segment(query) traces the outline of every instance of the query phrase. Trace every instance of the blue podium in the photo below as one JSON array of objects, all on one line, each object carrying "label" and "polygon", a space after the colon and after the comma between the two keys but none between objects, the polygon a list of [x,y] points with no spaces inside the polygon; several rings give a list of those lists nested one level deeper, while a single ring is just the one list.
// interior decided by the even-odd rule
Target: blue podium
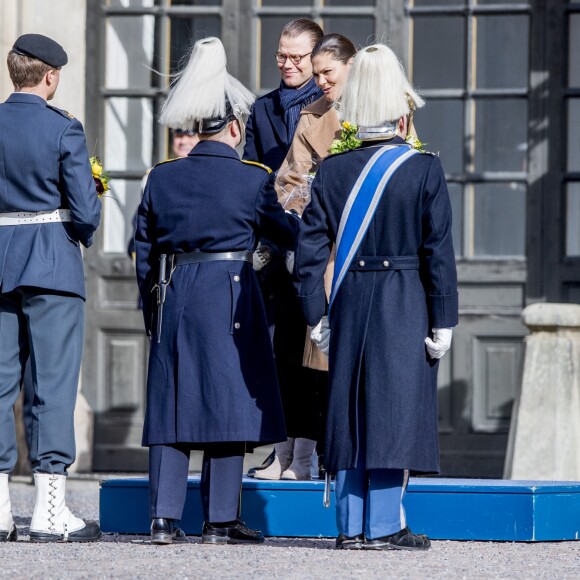
[{"label": "blue podium", "polygon": [[[577,540],[580,532],[580,482],[562,482],[421,478],[411,478],[404,504],[409,525],[415,533],[426,533],[431,539],[515,541],[534,542],[538,541]],[[331,494],[331,507],[327,510],[322,503],[324,483],[320,481],[297,482],[289,481],[261,481],[244,477],[242,493],[242,517],[250,527],[261,529],[266,536],[305,537],[335,537],[337,533],[335,523],[334,494]],[[150,522],[148,512],[148,481],[144,478],[126,478],[100,482],[100,525],[104,532],[148,534]],[[200,535],[203,521],[198,477],[189,478],[182,528],[189,535]]]}]

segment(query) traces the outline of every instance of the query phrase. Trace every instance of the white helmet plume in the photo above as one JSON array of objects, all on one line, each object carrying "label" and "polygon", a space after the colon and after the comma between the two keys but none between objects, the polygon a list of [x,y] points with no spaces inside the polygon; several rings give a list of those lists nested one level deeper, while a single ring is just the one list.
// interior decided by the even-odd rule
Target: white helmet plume
[{"label": "white helmet plume", "polygon": [[187,130],[197,130],[200,122],[205,119],[225,118],[228,101],[236,118],[249,114],[250,108],[255,99],[254,95],[235,78],[227,72],[227,64],[225,50],[221,41],[215,37],[208,37],[195,43],[186,67],[178,74],[170,89],[168,96],[162,107],[159,119],[160,123],[172,128]]}]

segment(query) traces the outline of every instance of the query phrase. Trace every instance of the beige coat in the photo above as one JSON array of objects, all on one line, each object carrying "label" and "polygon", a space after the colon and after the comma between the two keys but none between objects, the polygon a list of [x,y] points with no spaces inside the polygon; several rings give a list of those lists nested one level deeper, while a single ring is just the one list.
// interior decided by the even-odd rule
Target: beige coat
[{"label": "beige coat", "polygon": [[[325,98],[323,97],[301,110],[299,121],[291,147],[278,173],[277,186],[279,200],[286,209],[294,209],[301,214],[306,206],[305,200],[294,197],[288,200],[288,195],[295,187],[304,181],[304,175],[317,170],[320,163],[327,155],[333,140],[340,138],[341,126],[336,111]],[[328,371],[328,359],[310,339],[310,327],[308,327],[306,337],[303,361],[304,366],[312,369]],[[335,252],[334,247],[324,277],[326,293],[329,299],[334,270]]]}]

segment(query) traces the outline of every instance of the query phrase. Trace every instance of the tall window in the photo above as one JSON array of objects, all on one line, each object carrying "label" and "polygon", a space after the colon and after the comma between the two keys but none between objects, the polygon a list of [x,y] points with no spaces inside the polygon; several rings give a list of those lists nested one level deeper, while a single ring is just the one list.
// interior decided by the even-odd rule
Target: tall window
[{"label": "tall window", "polygon": [[528,65],[529,11],[528,2],[503,0],[408,0],[407,11],[409,15],[409,70],[414,83],[429,103],[426,113],[419,111],[415,118],[420,139],[427,143],[427,148],[439,154],[448,179],[454,214],[454,243],[457,256],[468,259],[524,258],[525,254],[528,122]]},{"label": "tall window", "polygon": [[106,0],[101,7],[105,19],[101,37],[103,70],[99,92],[103,103],[101,114],[104,133],[95,151],[103,156],[114,180],[114,200],[105,200],[103,250],[109,254],[124,253],[131,230],[131,218],[139,201],[143,176],[152,165],[170,155],[168,131],[155,121],[170,82],[171,74],[178,70],[184,56],[195,41],[206,36],[220,36],[226,49],[229,70],[259,96],[279,86],[279,77],[274,57],[281,28],[290,20],[301,17],[313,19],[322,25],[326,31],[342,33],[360,47],[385,36],[383,11],[385,2],[371,0],[217,0]]},{"label": "tall window", "polygon": [[580,257],[580,1],[576,0],[568,6],[567,22],[568,26],[568,63],[567,86],[566,91],[568,119],[567,124],[567,153],[565,178],[566,182],[566,256]]}]

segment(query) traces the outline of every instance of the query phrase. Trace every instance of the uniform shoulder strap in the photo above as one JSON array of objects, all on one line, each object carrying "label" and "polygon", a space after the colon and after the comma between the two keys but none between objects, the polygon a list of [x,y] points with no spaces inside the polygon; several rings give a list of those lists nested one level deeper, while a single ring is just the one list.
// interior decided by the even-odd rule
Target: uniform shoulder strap
[{"label": "uniform shoulder strap", "polygon": [[260,168],[263,169],[269,173],[272,173],[272,169],[267,166],[258,162],[254,161],[246,160],[242,160],[242,163],[255,166]]}]

